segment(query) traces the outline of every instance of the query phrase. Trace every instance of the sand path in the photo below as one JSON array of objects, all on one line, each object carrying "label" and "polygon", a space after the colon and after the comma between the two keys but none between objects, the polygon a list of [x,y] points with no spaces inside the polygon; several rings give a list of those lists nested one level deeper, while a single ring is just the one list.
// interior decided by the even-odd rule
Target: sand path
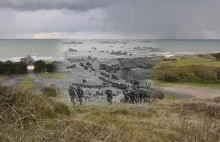
[{"label": "sand path", "polygon": [[187,97],[194,96],[192,97],[201,98],[211,98],[220,97],[220,90],[218,89],[211,88],[199,87],[183,85],[171,85],[173,86],[163,87],[158,88],[165,91],[169,91],[175,93],[173,94],[177,93],[183,95],[185,95]]}]

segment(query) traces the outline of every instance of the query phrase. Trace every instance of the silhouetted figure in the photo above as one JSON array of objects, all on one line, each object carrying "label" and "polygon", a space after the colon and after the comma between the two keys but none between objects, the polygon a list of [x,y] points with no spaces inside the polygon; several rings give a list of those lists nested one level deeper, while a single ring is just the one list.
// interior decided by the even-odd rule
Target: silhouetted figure
[{"label": "silhouetted figure", "polygon": [[83,102],[83,98],[84,92],[80,87],[81,86],[77,86],[77,95],[81,106]]},{"label": "silhouetted figure", "polygon": [[75,107],[76,101],[75,103],[76,97],[76,93],[74,88],[72,87],[74,86],[70,86],[70,88],[68,90],[69,95],[71,99],[71,101]]},{"label": "silhouetted figure", "polygon": [[110,106],[112,103],[113,96],[112,95],[112,91],[110,90],[106,90],[106,92],[105,92],[107,96],[107,100],[109,103]]}]

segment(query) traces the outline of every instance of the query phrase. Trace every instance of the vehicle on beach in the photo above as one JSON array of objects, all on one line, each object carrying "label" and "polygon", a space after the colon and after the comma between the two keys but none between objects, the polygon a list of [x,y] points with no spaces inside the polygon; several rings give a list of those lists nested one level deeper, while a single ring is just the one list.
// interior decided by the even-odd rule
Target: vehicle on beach
[{"label": "vehicle on beach", "polygon": [[109,54],[114,55],[127,55],[127,52],[126,51],[122,52],[123,51],[119,51],[115,52],[113,51]]},{"label": "vehicle on beach", "polygon": [[96,50],[96,47],[91,47],[91,49]]},{"label": "vehicle on beach", "polygon": [[70,66],[65,67],[68,69],[71,68],[76,68],[76,65],[72,65]]},{"label": "vehicle on beach", "polygon": [[77,50],[70,48],[69,47],[69,51],[72,52],[77,52]]},{"label": "vehicle on beach", "polygon": [[143,47],[137,46],[139,47],[135,47],[132,49],[140,50],[144,50],[153,49],[153,47]]},{"label": "vehicle on beach", "polygon": [[152,47],[151,52],[161,52],[163,51],[159,48],[153,48]]}]

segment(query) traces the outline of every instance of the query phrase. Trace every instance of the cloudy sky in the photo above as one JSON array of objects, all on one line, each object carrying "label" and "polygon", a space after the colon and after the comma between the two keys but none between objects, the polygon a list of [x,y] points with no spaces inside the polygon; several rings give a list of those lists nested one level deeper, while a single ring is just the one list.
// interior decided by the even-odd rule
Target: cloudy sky
[{"label": "cloudy sky", "polygon": [[220,0],[0,0],[0,38],[75,38],[79,39],[84,38],[88,39],[113,38],[164,38],[192,38],[201,39],[208,38],[213,39],[220,38],[220,20],[219,16],[220,10]]}]

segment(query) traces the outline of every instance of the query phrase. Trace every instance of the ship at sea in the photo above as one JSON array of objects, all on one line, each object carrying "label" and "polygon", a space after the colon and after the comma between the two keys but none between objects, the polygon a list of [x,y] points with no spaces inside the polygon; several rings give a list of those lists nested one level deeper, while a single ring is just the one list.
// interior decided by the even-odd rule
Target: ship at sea
[{"label": "ship at sea", "polygon": [[105,41],[99,41],[99,43],[106,44],[117,44],[115,43],[127,44],[128,42],[129,41],[125,41],[111,40],[107,40]]},{"label": "ship at sea", "polygon": [[83,42],[69,41],[71,42],[63,42],[63,44],[83,44]]}]

